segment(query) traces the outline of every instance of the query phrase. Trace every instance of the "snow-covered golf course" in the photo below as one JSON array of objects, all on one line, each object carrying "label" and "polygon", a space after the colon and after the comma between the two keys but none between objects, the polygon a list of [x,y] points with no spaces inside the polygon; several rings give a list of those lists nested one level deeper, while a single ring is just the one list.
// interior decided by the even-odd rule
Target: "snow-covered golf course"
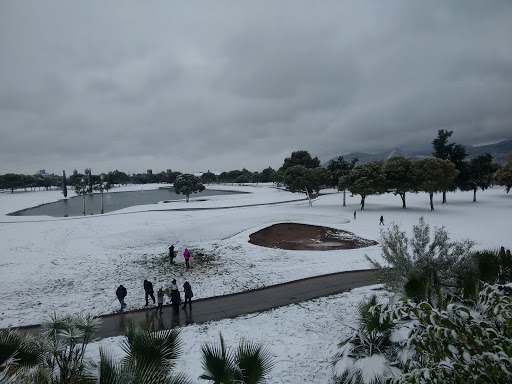
[{"label": "snow-covered golf course", "polygon": [[[441,195],[435,197],[435,211],[431,212],[427,194],[407,195],[408,210],[402,210],[400,198],[391,194],[369,197],[364,211],[359,211],[359,197],[347,195],[347,206],[342,208],[342,193],[324,190],[311,209],[305,200],[276,204],[305,196],[277,189],[272,185],[212,186],[208,188],[250,192],[201,199],[133,207],[108,214],[71,218],[5,216],[10,212],[63,198],[59,191],[0,193],[0,288],[2,295],[0,310],[0,327],[34,324],[46,320],[51,312],[106,314],[120,309],[114,292],[120,283],[128,289],[127,310],[144,307],[143,279],[151,280],[155,287],[166,286],[175,277],[180,287],[186,279],[192,284],[195,299],[230,293],[328,273],[369,268],[364,254],[380,260],[380,245],[351,250],[297,251],[261,247],[248,242],[250,234],[275,223],[291,222],[320,225],[348,231],[366,239],[379,240],[380,232],[379,219],[382,214],[386,225],[394,221],[409,233],[421,215],[432,226],[445,226],[454,240],[469,238],[476,242],[476,249],[500,247],[512,248],[510,229],[512,198],[499,187],[477,194],[478,202],[472,204],[472,192],[448,193],[448,204],[441,205]],[[217,341],[220,330],[228,345],[236,346],[241,336],[266,344],[275,356],[276,363],[270,382],[326,382],[330,376],[329,361],[336,351],[336,344],[350,332],[356,304],[365,296],[375,292],[369,287],[270,311],[212,323],[185,327],[182,332],[185,355],[177,369],[196,379],[201,373],[199,351],[202,342]],[[97,345],[118,345],[118,338],[111,338],[90,346],[91,356],[97,356]],[[168,248],[173,242],[178,253],[178,264],[171,266],[168,260]],[[186,246],[192,251],[191,269],[186,271],[182,254]],[[116,187],[113,193],[122,190],[157,189],[159,185]],[[226,209],[180,210],[174,209],[231,207],[266,203],[270,204]],[[197,259],[199,251],[207,256]],[[352,219],[357,209],[357,220]]]}]

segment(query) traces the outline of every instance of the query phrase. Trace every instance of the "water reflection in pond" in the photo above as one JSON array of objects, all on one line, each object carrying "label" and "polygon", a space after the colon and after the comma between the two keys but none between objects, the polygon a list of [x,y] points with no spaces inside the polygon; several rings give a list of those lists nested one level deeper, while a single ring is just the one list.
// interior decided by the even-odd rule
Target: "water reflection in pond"
[{"label": "water reflection in pond", "polygon": [[[176,194],[173,189],[159,189],[155,190],[147,190],[123,192],[116,192],[104,193],[103,199],[104,213],[112,212],[128,207],[155,203],[168,200],[180,200],[185,199],[185,196]],[[76,196],[71,198],[11,213],[14,216],[48,216],[57,217],[82,216],[83,212],[83,196]],[[94,194],[85,196],[85,209],[86,215],[100,214],[101,208],[101,194],[96,193]],[[238,192],[224,191],[207,189],[202,192],[194,194],[191,194],[191,198],[220,195],[234,194]]]}]

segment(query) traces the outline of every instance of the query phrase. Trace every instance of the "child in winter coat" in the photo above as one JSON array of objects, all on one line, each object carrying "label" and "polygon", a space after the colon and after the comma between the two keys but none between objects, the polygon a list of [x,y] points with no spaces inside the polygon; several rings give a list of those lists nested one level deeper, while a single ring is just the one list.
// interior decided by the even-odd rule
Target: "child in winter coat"
[{"label": "child in winter coat", "polygon": [[160,313],[162,313],[163,304],[164,300],[164,293],[162,288],[161,286],[157,292],[157,301],[158,305],[156,310],[157,314],[160,309]]}]

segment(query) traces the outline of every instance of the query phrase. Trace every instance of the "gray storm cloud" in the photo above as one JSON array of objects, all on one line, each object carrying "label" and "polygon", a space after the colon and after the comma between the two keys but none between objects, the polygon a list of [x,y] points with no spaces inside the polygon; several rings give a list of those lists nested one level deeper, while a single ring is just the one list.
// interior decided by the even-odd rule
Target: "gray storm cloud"
[{"label": "gray storm cloud", "polygon": [[310,2],[296,1],[244,3],[228,2],[179,3],[173,2],[130,3],[124,2],[33,1],[3,3],[0,8],[0,172],[32,173],[41,168],[56,172],[90,167],[97,172],[115,169],[134,172],[171,169],[186,171],[277,168],[292,150],[305,149],[322,160],[353,151],[376,152],[392,148],[428,148],[438,129],[455,130],[453,140],[468,145],[511,137],[512,117],[512,4],[508,2],[455,1],[451,2]]}]

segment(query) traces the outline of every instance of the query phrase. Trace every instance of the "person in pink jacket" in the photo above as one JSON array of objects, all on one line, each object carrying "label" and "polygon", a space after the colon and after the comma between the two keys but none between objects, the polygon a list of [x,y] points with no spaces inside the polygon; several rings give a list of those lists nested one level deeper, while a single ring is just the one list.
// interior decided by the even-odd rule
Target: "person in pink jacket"
[{"label": "person in pink jacket", "polygon": [[189,269],[189,263],[190,253],[188,249],[189,248],[185,248],[184,254],[184,258],[186,263],[186,268]]}]

